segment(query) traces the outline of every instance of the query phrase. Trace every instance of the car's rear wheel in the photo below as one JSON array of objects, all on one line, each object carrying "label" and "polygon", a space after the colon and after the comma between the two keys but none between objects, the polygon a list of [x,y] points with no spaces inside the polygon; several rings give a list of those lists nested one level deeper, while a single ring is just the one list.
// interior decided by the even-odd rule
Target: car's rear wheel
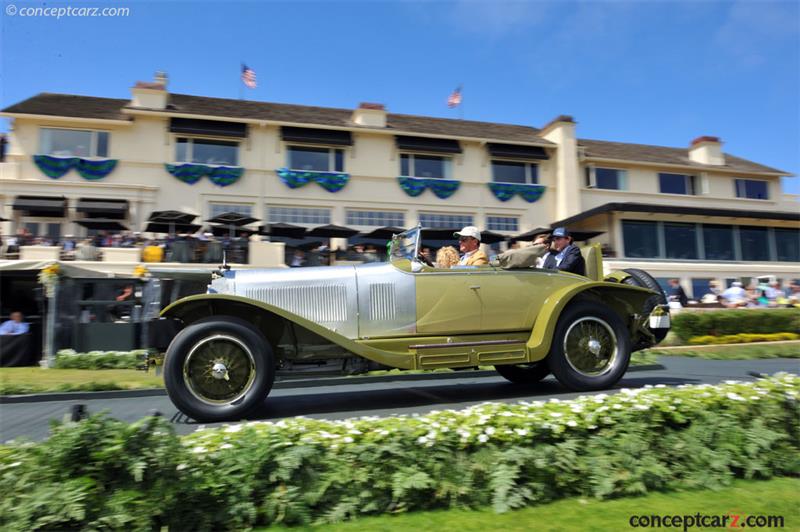
[{"label": "car's rear wheel", "polygon": [[540,381],[550,374],[550,369],[546,361],[541,361],[528,364],[506,365],[496,365],[495,368],[500,375],[512,383],[521,384],[533,384]]},{"label": "car's rear wheel", "polygon": [[271,347],[261,334],[247,322],[235,318],[221,317],[198,322],[187,327],[178,333],[169,346],[165,360],[164,374],[167,391],[174,404],[186,415],[198,421],[238,420],[266,397],[274,381],[274,359]]},{"label": "car's rear wheel", "polygon": [[614,311],[600,304],[592,302],[578,302],[569,306],[559,318],[548,359],[550,369],[560,383],[572,390],[579,391],[597,390],[611,387],[620,379],[627,369],[630,360],[631,344],[628,331],[623,321]]},{"label": "car's rear wheel", "polygon": [[[663,290],[656,280],[649,273],[640,269],[630,268],[622,270],[631,276],[623,280],[624,285],[625,284],[647,288],[658,293],[658,295],[654,295],[646,300],[642,310],[642,315],[648,317],[657,305],[663,305],[667,303],[667,297]],[[646,326],[653,335],[657,344],[665,338],[670,329],[665,328],[649,329],[649,321]],[[651,346],[650,342],[634,346],[634,351]]]}]

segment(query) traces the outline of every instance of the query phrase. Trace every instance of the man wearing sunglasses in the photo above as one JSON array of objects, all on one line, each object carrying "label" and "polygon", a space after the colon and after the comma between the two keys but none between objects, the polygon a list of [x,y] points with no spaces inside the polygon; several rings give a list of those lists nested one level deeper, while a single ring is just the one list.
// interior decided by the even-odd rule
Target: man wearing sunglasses
[{"label": "man wearing sunglasses", "polygon": [[458,265],[467,266],[475,266],[488,264],[488,257],[483,251],[479,249],[481,238],[480,232],[476,226],[467,226],[458,232],[454,233],[454,237],[458,238],[459,244],[459,249],[462,255]]},{"label": "man wearing sunglasses", "polygon": [[581,275],[585,275],[585,261],[578,247],[573,244],[573,238],[565,227],[559,227],[554,230],[552,234],[552,239],[551,250],[545,261],[543,267],[547,269],[556,269]]}]

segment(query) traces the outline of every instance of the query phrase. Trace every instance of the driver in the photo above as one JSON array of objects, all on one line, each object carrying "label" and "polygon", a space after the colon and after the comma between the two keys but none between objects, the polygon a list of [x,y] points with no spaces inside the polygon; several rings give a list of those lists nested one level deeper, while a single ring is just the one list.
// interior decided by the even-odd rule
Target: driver
[{"label": "driver", "polygon": [[454,237],[458,238],[459,244],[459,251],[463,254],[458,264],[462,266],[475,266],[488,264],[488,257],[483,251],[479,249],[481,238],[481,234],[477,227],[473,226],[466,226],[460,231],[454,233]]}]

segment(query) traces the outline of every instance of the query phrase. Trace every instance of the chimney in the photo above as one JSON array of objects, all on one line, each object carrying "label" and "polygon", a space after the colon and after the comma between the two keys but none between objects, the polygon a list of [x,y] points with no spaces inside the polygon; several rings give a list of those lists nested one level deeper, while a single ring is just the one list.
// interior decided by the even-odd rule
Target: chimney
[{"label": "chimney", "polygon": [[168,78],[165,72],[160,71],[155,73],[154,82],[137,81],[131,90],[132,94],[131,106],[136,107],[150,109],[165,109],[166,107],[168,98],[167,85]]},{"label": "chimney", "polygon": [[692,141],[688,151],[689,159],[694,162],[702,164],[720,166],[725,165],[725,157],[721,150],[722,142],[718,137],[710,136],[700,136]]},{"label": "chimney", "polygon": [[537,135],[557,145],[554,155],[548,163],[553,169],[555,176],[555,182],[549,185],[555,189],[548,194],[555,194],[555,219],[561,219],[569,217],[581,212],[580,198],[581,177],[578,159],[578,145],[576,135],[576,123],[573,117],[568,115],[559,115],[548,123],[539,131]]},{"label": "chimney", "polygon": [[386,117],[387,113],[383,104],[362,102],[356,110],[354,110],[352,117],[352,121],[357,124],[363,126],[386,128]]}]

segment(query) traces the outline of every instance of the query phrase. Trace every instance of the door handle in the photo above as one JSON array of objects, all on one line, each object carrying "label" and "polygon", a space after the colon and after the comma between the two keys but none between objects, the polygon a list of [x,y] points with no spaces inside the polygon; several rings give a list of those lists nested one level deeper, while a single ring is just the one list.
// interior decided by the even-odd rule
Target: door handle
[{"label": "door handle", "polygon": [[480,286],[478,285],[473,285],[469,287],[471,290],[475,290],[480,289]]}]

